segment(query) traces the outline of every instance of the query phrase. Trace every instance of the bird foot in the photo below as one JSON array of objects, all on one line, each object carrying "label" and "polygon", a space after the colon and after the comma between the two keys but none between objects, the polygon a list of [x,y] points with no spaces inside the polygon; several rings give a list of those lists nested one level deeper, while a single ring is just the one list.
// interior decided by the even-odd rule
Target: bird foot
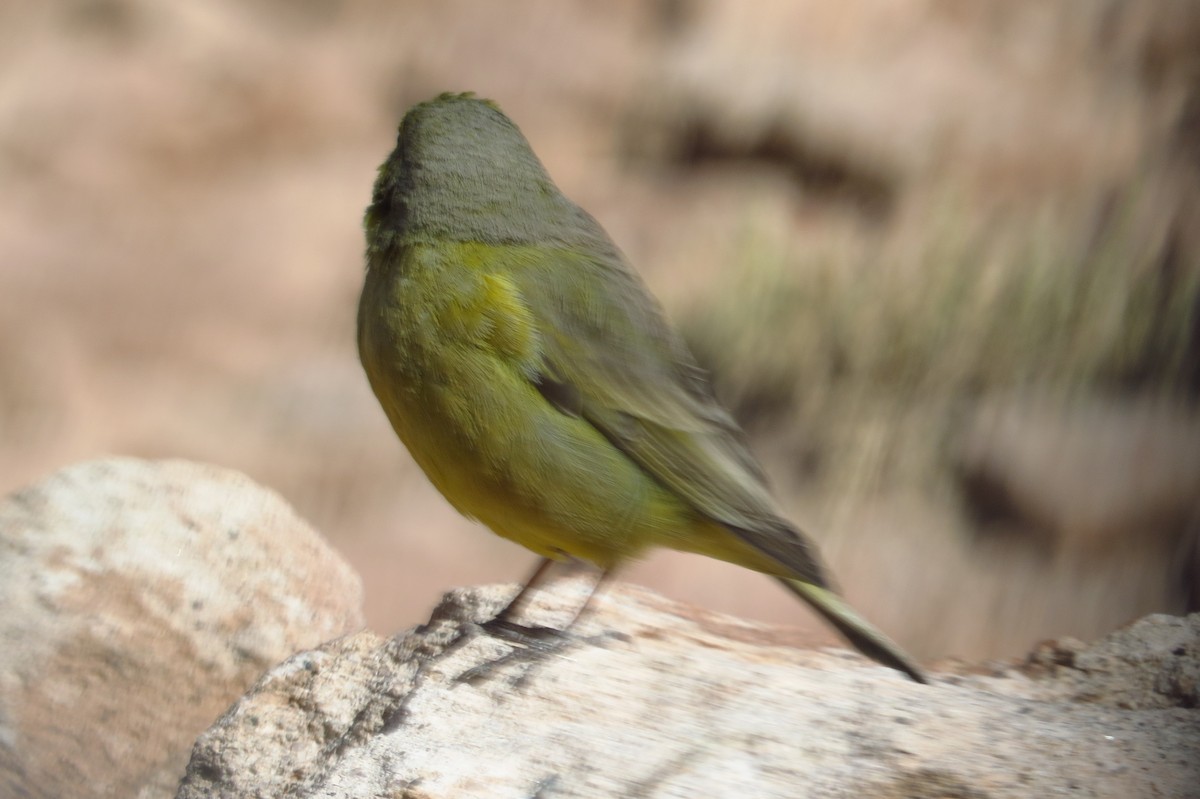
[{"label": "bird foot", "polygon": [[512,687],[518,687],[528,679],[538,663],[576,643],[578,639],[566,631],[550,627],[521,625],[501,617],[497,617],[477,625],[480,631],[511,644],[512,648],[507,653],[469,668],[456,678],[456,682],[476,684],[499,675],[502,669],[511,664],[529,664],[511,683]]},{"label": "bird foot", "polygon": [[542,626],[527,626],[515,623],[501,617],[497,617],[477,625],[478,630],[512,644],[512,649],[500,656],[473,666],[459,675],[454,681],[474,685],[500,675],[502,669],[511,664],[526,664],[526,668],[515,677],[510,679],[510,685],[515,688],[526,683],[538,666],[553,656],[561,654],[570,647],[580,643],[596,645],[602,645],[611,639],[629,640],[627,635],[615,632],[606,632],[586,637],[577,636],[566,630]]}]

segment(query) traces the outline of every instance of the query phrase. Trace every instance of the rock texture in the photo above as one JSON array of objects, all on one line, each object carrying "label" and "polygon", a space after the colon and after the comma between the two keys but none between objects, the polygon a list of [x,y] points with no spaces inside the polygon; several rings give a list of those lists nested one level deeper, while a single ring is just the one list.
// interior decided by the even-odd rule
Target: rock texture
[{"label": "rock texture", "polygon": [[[1200,661],[1200,618],[1150,617],[1090,647],[1071,642],[1043,645],[1026,664],[936,673],[932,686],[920,686],[847,652],[801,650],[785,646],[778,631],[676,605],[641,590],[623,587],[603,597],[563,650],[532,660],[505,656],[516,649],[471,624],[491,613],[507,592],[495,589],[451,593],[428,624],[387,641],[365,632],[294,657],[269,673],[198,742],[178,797],[504,797],[831,796],[996,798],[1062,795],[1192,797],[1200,795],[1200,712],[1196,708]],[[557,589],[558,606],[530,612],[529,623],[555,623],[579,597]]]},{"label": "rock texture", "polygon": [[[1070,634],[1087,640],[1145,613],[1185,610],[1142,581],[1176,580],[1156,552],[1133,569],[1095,571],[1091,563],[1046,561],[1016,550],[1000,570],[992,541],[977,549],[941,456],[958,420],[999,389],[1040,389],[1031,376],[1070,374],[1144,350],[1171,364],[1168,346],[1171,314],[1156,313],[1129,333],[1121,320],[1147,296],[1187,307],[1200,257],[1200,202],[1174,203],[1176,191],[1200,196],[1199,3],[1186,0],[892,0],[857,3],[828,0],[505,1],[59,0],[0,4],[0,494],[28,484],[61,465],[111,452],[163,453],[236,467],[272,485],[336,542],[363,576],[372,626],[390,632],[418,624],[446,586],[508,581],[525,569],[526,553],[462,520],[403,452],[362,375],[351,333],[363,276],[362,212],[405,107],[446,90],[473,90],[498,101],[526,134],[564,192],[599,219],[680,325],[703,344],[722,399],[734,405],[792,518],[823,538],[831,568],[859,605],[917,650],[981,657],[1022,653],[1031,641]],[[636,579],[694,604],[779,623],[801,624],[801,611],[758,575],[666,554],[649,559]],[[1041,277],[992,314],[1009,261]],[[1122,398],[1152,391],[1141,366],[1108,384]],[[943,380],[969,379],[946,411],[935,402]],[[1105,474],[1132,485],[1143,467],[1114,461]],[[1049,268],[1061,254],[1065,265],[1086,256],[1078,283]],[[1073,287],[1060,303],[1042,301],[1044,281]],[[1042,309],[1065,320],[1061,332],[1043,337]],[[1063,350],[1076,353],[1061,369],[1035,369]],[[1065,497],[1051,507],[1072,517],[1082,509]],[[1194,405],[1197,377],[1183,381],[1183,400]],[[1120,269],[1093,269],[1094,254]]]},{"label": "rock texture", "polygon": [[0,502],[0,797],[170,797],[178,786],[192,742],[265,670],[293,653],[362,626],[360,579],[285,502],[238,473],[184,462],[146,462],[124,458],[76,465]]}]

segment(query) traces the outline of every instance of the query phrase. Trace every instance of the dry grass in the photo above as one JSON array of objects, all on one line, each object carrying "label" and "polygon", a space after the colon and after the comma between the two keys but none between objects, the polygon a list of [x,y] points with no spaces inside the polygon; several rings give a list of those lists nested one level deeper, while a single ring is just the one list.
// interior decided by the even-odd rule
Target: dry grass
[{"label": "dry grass", "polygon": [[805,462],[816,465],[816,475],[842,489],[923,484],[946,466],[941,452],[954,429],[954,415],[981,395],[1018,391],[1066,398],[1086,392],[1183,393],[1194,389],[1195,338],[1200,297],[1200,267],[1172,270],[1170,214],[1140,186],[1081,223],[1078,215],[1057,207],[984,216],[969,211],[948,191],[922,215],[926,220],[872,240],[840,238],[799,250],[769,236],[748,232],[733,276],[684,318],[686,336],[714,375],[720,392],[750,427],[781,424],[798,430]]}]

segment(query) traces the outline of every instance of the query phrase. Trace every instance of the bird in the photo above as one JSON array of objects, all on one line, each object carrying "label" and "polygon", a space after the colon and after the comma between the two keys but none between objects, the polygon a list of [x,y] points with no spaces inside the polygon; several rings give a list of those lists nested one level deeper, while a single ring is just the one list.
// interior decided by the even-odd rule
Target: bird
[{"label": "bird", "polygon": [[457,511],[541,556],[536,575],[497,618],[509,618],[549,563],[569,559],[591,562],[605,576],[657,546],[709,556],[767,574],[809,605],[861,652],[923,684],[927,679],[915,661],[839,596],[812,540],[782,514],[736,420],[717,400],[708,378],[641,278],[597,221],[560,191],[520,130],[496,103],[468,93],[444,93],[406,111],[395,148],[379,168],[364,218],[366,271],[357,315],[357,345],[366,376],[392,427],[430,481]]}]

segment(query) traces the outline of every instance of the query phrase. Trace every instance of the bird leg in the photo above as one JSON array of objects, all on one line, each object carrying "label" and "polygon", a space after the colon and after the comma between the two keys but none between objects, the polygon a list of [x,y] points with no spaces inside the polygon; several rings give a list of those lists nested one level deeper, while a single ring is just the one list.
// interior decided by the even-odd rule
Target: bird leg
[{"label": "bird leg", "polygon": [[521,589],[496,616],[480,625],[483,629],[497,637],[534,648],[545,643],[549,639],[557,639],[568,637],[572,629],[584,616],[590,607],[594,597],[599,590],[611,577],[613,569],[605,569],[593,585],[584,602],[564,627],[560,629],[538,625],[525,625],[515,621],[531,599],[535,587],[542,581],[556,562],[549,558],[542,558]]},{"label": "bird leg", "polygon": [[556,563],[552,558],[542,557],[538,562],[535,568],[517,593],[496,615],[488,624],[500,623],[505,624],[515,624],[515,620],[528,602],[537,583],[541,582]]},{"label": "bird leg", "polygon": [[[479,625],[483,630],[514,645],[513,649],[501,657],[477,665],[460,674],[456,681],[474,683],[493,675],[498,668],[510,662],[537,660],[560,651],[575,640],[570,631],[584,618],[592,605],[592,601],[602,586],[609,581],[613,573],[613,569],[605,569],[593,585],[585,600],[564,628],[560,629],[551,627],[522,625],[512,620],[525,606],[534,584],[542,580],[554,561],[544,557],[525,585],[509,603],[492,619]],[[522,682],[528,675],[527,670],[515,682]]]}]

